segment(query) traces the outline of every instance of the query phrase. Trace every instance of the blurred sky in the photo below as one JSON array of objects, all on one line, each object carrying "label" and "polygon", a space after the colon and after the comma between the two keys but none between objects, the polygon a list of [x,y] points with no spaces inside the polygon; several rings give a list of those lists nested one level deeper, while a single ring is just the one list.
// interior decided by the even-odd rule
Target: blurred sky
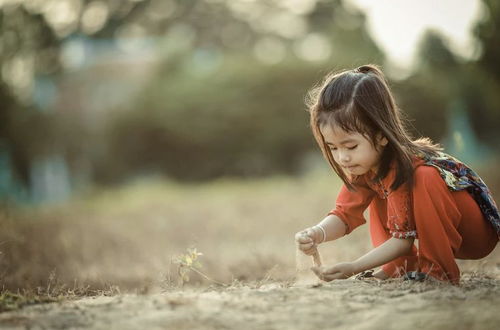
[{"label": "blurred sky", "polygon": [[426,29],[431,28],[437,29],[446,36],[450,38],[450,45],[453,50],[466,57],[473,57],[475,49],[471,31],[475,21],[484,15],[480,0],[376,0],[346,0],[351,4],[362,9],[367,14],[368,24],[373,37],[386,52],[389,59],[400,67],[407,68],[412,65],[414,52],[419,41]]}]

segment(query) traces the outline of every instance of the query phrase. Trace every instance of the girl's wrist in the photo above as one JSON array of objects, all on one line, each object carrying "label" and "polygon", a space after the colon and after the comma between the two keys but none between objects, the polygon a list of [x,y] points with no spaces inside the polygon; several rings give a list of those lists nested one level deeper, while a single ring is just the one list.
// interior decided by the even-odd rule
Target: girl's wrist
[{"label": "girl's wrist", "polygon": [[320,224],[313,226],[313,229],[315,233],[315,240],[316,244],[320,244],[325,242],[326,240],[326,231]]},{"label": "girl's wrist", "polygon": [[371,268],[362,267],[364,266],[360,264],[358,260],[351,262],[353,268],[352,270],[354,274],[357,274],[367,270]]}]

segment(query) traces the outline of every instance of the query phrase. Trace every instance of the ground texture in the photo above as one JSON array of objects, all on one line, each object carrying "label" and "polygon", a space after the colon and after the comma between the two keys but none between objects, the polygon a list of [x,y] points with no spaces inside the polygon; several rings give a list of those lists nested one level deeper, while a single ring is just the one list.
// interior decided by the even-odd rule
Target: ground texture
[{"label": "ground texture", "polygon": [[424,329],[496,329],[500,323],[498,308],[500,301],[500,280],[469,277],[458,287],[433,283],[414,283],[398,281],[380,282],[373,280],[347,280],[317,285],[294,285],[276,282],[256,286],[236,285],[229,287],[189,288],[145,295],[126,295],[90,297],[77,300],[31,306],[15,311],[0,314],[0,328],[7,329],[222,329]]}]

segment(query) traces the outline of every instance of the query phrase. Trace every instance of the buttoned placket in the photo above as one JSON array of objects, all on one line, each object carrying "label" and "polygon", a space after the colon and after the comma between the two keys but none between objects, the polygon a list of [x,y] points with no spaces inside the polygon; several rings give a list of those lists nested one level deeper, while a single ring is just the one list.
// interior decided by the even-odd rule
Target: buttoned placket
[{"label": "buttoned placket", "polygon": [[388,190],[387,190],[383,184],[382,180],[380,179],[378,179],[378,182],[379,188],[382,193],[382,197],[383,199],[387,199],[387,198],[389,194]]}]

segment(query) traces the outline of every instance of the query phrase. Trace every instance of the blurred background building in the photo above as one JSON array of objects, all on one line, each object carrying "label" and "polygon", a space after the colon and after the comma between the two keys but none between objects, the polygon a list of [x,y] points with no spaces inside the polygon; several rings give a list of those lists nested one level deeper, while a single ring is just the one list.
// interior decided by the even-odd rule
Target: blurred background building
[{"label": "blurred background building", "polygon": [[[328,72],[370,63],[380,64],[387,73],[400,106],[407,113],[414,136],[428,136],[444,144],[449,152],[469,163],[498,164],[500,109],[500,5],[494,0],[465,1],[459,5],[453,0],[426,4],[418,2],[372,2],[360,0],[262,0],[0,0],[0,199],[7,202],[36,203],[62,201],[86,186],[123,184],[142,176],[160,176],[183,182],[199,182],[227,176],[249,177],[279,174],[299,175],[320,157],[309,130],[304,98],[308,90]],[[429,23],[416,30],[412,20]],[[413,40],[412,47],[402,41]]]}]

